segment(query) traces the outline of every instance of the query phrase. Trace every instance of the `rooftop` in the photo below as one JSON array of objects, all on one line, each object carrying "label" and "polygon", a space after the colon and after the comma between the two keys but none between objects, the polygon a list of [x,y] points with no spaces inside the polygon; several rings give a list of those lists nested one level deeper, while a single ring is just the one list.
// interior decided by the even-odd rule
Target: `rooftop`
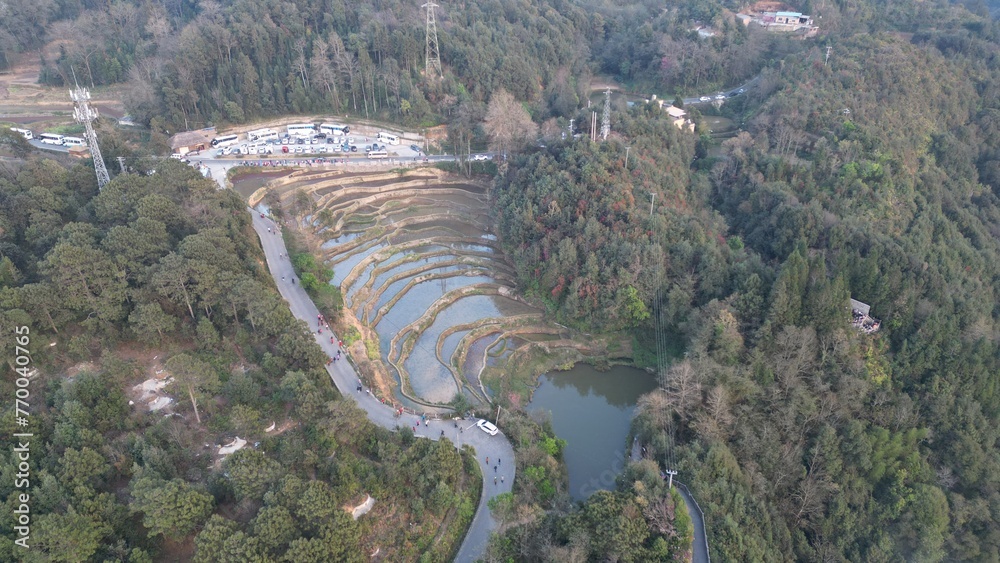
[{"label": "rooftop", "polygon": [[852,298],[850,301],[852,311],[857,311],[864,315],[869,315],[870,305],[864,303],[856,300]]},{"label": "rooftop", "polygon": [[671,105],[665,107],[665,111],[672,117],[677,119],[682,118],[686,116],[686,111],[680,108]]}]

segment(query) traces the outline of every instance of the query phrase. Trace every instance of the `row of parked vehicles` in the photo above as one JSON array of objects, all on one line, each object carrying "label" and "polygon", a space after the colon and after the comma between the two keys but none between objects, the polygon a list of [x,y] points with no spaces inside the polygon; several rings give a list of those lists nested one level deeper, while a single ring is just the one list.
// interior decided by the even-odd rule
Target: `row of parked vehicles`
[{"label": "row of parked vehicles", "polygon": [[[327,143],[313,143],[291,140],[280,141],[275,143],[270,142],[232,147],[225,147],[217,150],[216,156],[266,155],[278,152],[285,154],[318,154],[355,153],[359,152],[359,146],[355,144],[349,144],[354,140],[349,138],[347,143],[329,138]],[[363,148],[366,153],[381,151],[386,151],[386,145],[374,143]]]},{"label": "row of parked vehicles", "polygon": [[[40,133],[37,138],[41,143],[61,146],[74,147],[81,147],[87,145],[85,139],[71,136],[65,136],[60,134],[50,133]],[[9,130],[20,134],[27,140],[34,140],[36,137],[31,130],[13,127]]]},{"label": "row of parked vehicles", "polygon": [[399,136],[386,132],[379,132],[376,136],[377,142],[366,146],[362,149],[356,144],[357,140],[350,135],[350,126],[327,123],[318,125],[312,124],[293,124],[285,126],[286,130],[282,135],[272,128],[266,128],[250,131],[246,135],[246,141],[241,142],[238,134],[217,136],[210,144],[216,149],[216,156],[236,156],[273,154],[279,151],[285,154],[314,154],[357,153],[364,149],[369,158],[384,158],[388,156],[387,145],[400,144]]}]

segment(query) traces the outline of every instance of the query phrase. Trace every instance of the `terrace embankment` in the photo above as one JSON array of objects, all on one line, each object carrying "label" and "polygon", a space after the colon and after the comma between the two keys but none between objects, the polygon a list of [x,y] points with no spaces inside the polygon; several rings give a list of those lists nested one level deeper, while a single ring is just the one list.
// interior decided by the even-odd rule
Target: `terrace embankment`
[{"label": "terrace embankment", "polygon": [[[509,360],[539,369],[532,377],[553,366],[525,360],[532,350],[540,350],[549,362],[586,357],[591,352],[608,348],[601,343],[583,343],[570,331],[545,320],[542,310],[524,299],[516,289],[514,271],[492,233],[486,184],[431,168],[397,172],[358,173],[330,172],[295,173],[269,182],[270,201],[296,217],[317,255],[334,271],[333,280],[345,297],[344,323],[359,330],[366,344],[353,348],[356,361],[367,366],[375,384],[405,403],[432,406],[485,403],[496,390],[511,388],[500,381],[503,364]],[[484,369],[493,374],[490,379],[483,378]]]}]

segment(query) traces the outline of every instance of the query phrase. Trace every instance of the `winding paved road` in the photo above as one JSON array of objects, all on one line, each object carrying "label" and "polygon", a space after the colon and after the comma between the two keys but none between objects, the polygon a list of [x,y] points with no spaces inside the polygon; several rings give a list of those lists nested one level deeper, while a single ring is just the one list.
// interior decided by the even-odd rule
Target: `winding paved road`
[{"label": "winding paved road", "polygon": [[[465,444],[474,446],[478,463],[483,475],[483,488],[480,502],[469,530],[454,560],[461,563],[474,561],[483,555],[491,532],[496,524],[487,506],[488,501],[499,493],[510,492],[515,474],[514,452],[510,443],[502,433],[492,437],[475,427],[475,421],[463,420],[456,429],[454,421],[431,421],[417,428],[416,436],[437,440],[444,435],[459,448]],[[251,209],[254,227],[260,238],[269,268],[281,293],[294,316],[306,322],[310,327],[317,326],[318,309],[300,285],[291,283],[293,269],[287,258],[287,250],[274,222]],[[342,395],[355,401],[373,423],[394,431],[401,424],[415,426],[418,418],[409,414],[395,419],[393,409],[366,392],[357,393],[359,378],[352,365],[346,361],[339,361],[327,366],[328,373]],[[336,355],[337,346],[330,343],[329,331],[322,334],[314,334],[316,341],[328,356]],[[493,476],[503,476],[505,482],[494,485]],[[226,177],[220,173],[218,180],[223,183]],[[492,464],[485,463],[487,456]]]}]

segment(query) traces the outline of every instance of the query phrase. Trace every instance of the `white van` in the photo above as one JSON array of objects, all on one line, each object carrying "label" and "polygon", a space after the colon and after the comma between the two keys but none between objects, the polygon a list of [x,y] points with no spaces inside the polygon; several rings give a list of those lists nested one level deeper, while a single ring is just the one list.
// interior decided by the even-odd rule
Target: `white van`
[{"label": "white van", "polygon": [[396,145],[400,145],[400,140],[398,136],[385,132],[378,132],[376,136],[377,140],[381,141],[387,144]]},{"label": "white van", "polygon": [[10,130],[18,133],[22,135],[25,139],[29,140],[33,140],[33,134],[30,130],[17,128],[15,127],[11,127]]},{"label": "white van", "polygon": [[84,139],[75,137],[69,137],[67,136],[62,139],[64,146],[71,147],[79,147],[86,146],[86,142]]}]

